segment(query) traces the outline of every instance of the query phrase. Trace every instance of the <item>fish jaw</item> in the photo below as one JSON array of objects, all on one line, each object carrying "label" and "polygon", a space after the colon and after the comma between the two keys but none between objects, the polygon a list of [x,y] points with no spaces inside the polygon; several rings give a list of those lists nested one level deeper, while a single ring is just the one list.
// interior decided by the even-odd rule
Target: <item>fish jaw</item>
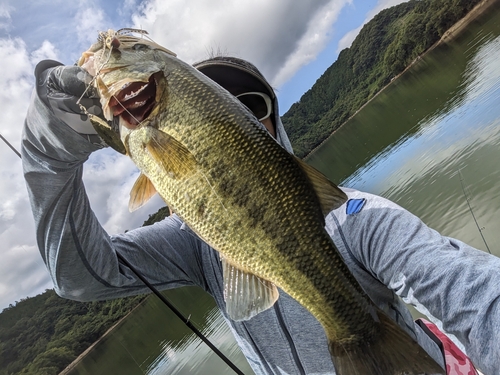
[{"label": "fish jaw", "polygon": [[95,78],[93,82],[99,93],[104,116],[108,121],[112,121],[114,117],[120,117],[122,124],[126,127],[134,128],[150,116],[162,96],[166,81],[164,75],[164,58],[157,55],[176,56],[172,52],[149,40],[121,34],[112,30],[100,34],[99,40],[80,56],[78,64]]},{"label": "fish jaw", "polygon": [[157,72],[150,75],[147,79],[139,80],[135,77],[131,76],[127,76],[117,81],[112,82],[110,85],[105,85],[102,79],[98,79],[96,83],[100,86],[101,98],[101,102],[105,117],[110,120],[115,117],[120,117],[120,124],[129,129],[134,129],[147,121],[149,117],[153,118],[158,111],[156,109],[162,96],[166,82],[162,72]]}]

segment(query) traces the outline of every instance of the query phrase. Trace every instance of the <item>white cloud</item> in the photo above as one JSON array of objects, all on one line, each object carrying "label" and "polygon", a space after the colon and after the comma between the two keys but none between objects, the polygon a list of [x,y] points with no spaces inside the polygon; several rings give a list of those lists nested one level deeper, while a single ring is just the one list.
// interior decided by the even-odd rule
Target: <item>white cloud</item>
[{"label": "white cloud", "polygon": [[212,1],[194,0],[187,2],[183,0],[151,0],[143,4],[141,9],[133,17],[134,27],[146,29],[155,41],[176,52],[181,59],[191,63],[207,58],[211,50],[221,50],[227,54],[243,58],[253,62],[273,84],[280,85],[290,78],[298,69],[315,58],[328,41],[332,25],[341,9],[349,0],[326,0],[311,2],[299,2],[288,0],[235,2],[230,0],[216,0]]},{"label": "white cloud", "polygon": [[[0,130],[1,134],[17,147],[21,138],[21,130],[24,117],[27,107],[27,100],[29,97],[32,85],[32,66],[29,59],[24,42],[20,38],[14,39],[0,39],[0,70],[3,74],[0,74],[0,103],[2,115],[2,120],[0,123]],[[16,161],[16,157],[11,150],[3,146],[0,152],[2,164]]]},{"label": "white cloud", "polygon": [[122,155],[111,149],[106,149],[94,153],[84,166],[84,174],[83,178],[91,205],[100,222],[109,234],[122,233],[126,230],[134,229],[142,225],[144,221],[148,218],[148,214],[154,213],[161,207],[166,204],[158,197],[148,202],[145,206],[134,212],[130,213],[128,209],[129,194],[135,181],[139,174],[138,169],[128,157]]},{"label": "white cloud", "polygon": [[391,7],[409,1],[407,0],[379,0],[375,7],[368,13],[362,25],[346,33],[341,39],[338,44],[337,53],[346,48],[349,48],[364,25],[367,23],[376,15],[382,10]]},{"label": "white cloud", "polygon": [[335,52],[340,53],[344,48],[349,48],[352,44],[356,37],[359,33],[361,29],[367,21],[357,28],[349,31],[342,37],[338,44],[337,51]]},{"label": "white cloud", "polygon": [[[19,157],[2,141],[0,141],[0,178],[2,182],[0,189],[0,241],[2,245],[2,262],[0,262],[0,309],[15,301],[30,295],[36,294],[51,286],[49,278],[36,247],[33,220],[29,205]],[[33,83],[32,75],[33,69],[24,41],[18,38],[13,39],[0,39],[0,88],[0,102],[2,117],[0,124],[0,132],[18,151],[20,143],[23,123]],[[41,56],[51,48],[46,43],[37,53]]]},{"label": "white cloud", "polygon": [[[0,271],[2,275],[0,279],[0,310],[17,301],[28,296],[33,296],[53,287],[52,283],[43,263],[37,247],[34,245],[17,245],[5,249],[2,254],[3,259],[0,265]],[[30,230],[34,231],[34,228],[23,228],[23,231]],[[10,235],[18,235],[23,236],[20,234],[13,233]]]},{"label": "white cloud", "polygon": [[34,51],[30,54],[30,60],[32,65],[36,65],[39,61],[46,59],[50,59],[57,60],[59,59],[58,54],[59,56],[59,52],[52,43],[46,40],[45,40],[40,48]]},{"label": "white cloud", "polygon": [[3,3],[1,4],[0,5],[0,18],[6,18],[10,19],[10,12],[12,9],[12,7],[7,4]]},{"label": "white cloud", "polygon": [[1,3],[3,4],[0,4],[0,30],[5,29],[3,30],[7,30],[10,28],[11,24],[11,16],[10,14],[13,9],[12,7],[5,3]]},{"label": "white cloud", "polygon": [[332,30],[332,26],[336,21],[341,10],[345,5],[352,1],[331,1],[322,8],[319,9],[314,17],[309,22],[309,26],[307,30],[299,41],[296,49],[289,56],[284,65],[278,72],[273,80],[273,84],[278,87],[287,81],[302,67],[315,59],[319,52],[321,52],[331,37]]},{"label": "white cloud", "polygon": [[[117,9],[118,13],[122,19],[126,19],[137,10],[140,6],[141,1],[139,0],[123,0],[122,6],[121,6]],[[130,25],[128,25],[124,25],[120,27],[126,27]]]},{"label": "white cloud", "polygon": [[88,47],[97,40],[98,32],[106,30],[110,27],[109,22],[106,18],[103,10],[92,0],[79,0],[78,12],[74,19],[76,26],[76,34],[80,43]]}]

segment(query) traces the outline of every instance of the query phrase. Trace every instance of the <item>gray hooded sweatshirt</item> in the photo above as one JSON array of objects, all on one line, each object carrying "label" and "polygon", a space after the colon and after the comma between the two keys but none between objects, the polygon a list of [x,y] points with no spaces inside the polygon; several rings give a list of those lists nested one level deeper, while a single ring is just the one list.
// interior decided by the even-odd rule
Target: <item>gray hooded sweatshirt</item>
[{"label": "gray hooded sweatshirt", "polygon": [[[82,130],[85,122],[74,105],[76,98],[64,93],[56,78],[64,67],[53,61],[43,61],[35,69],[36,83],[25,123],[22,144],[23,166],[36,226],[36,237],[40,252],[52,278],[55,290],[62,297],[80,301],[100,300],[147,293],[147,289],[129,268],[118,259],[117,252],[160,290],[188,285],[198,285],[212,295],[224,315],[249,363],[256,374],[335,374],[323,329],[307,310],[283,292],[274,306],[247,321],[236,322],[229,319],[225,311],[221,264],[218,253],[201,240],[175,215],[153,225],[132,230],[124,234],[110,235],[103,229],[91,209],[82,180],[83,165],[91,152],[103,147],[97,136]],[[475,249],[460,241],[440,235],[409,212],[384,198],[345,188],[349,201],[326,216],[326,228],[351,271],[374,303],[396,321],[405,330],[440,364],[444,365],[442,353],[436,344],[415,324],[409,311],[398,296],[427,315],[444,331],[460,343],[478,368],[488,375],[500,375],[500,259]],[[291,152],[291,147],[280,120],[275,99],[275,120],[278,141]],[[92,105],[90,98],[87,107]]]}]

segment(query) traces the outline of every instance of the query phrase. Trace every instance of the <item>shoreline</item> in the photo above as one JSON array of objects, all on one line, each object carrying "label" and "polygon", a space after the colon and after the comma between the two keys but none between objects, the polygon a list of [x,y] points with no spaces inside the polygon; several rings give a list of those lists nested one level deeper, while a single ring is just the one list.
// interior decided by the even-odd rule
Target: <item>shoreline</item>
[{"label": "shoreline", "polygon": [[341,125],[331,133],[317,146],[307,153],[307,155],[302,159],[306,161],[310,156],[326,142],[341,128],[360,111],[402,75],[424,56],[437,47],[451,41],[455,38],[475,20],[486,12],[491,7],[497,4],[500,4],[500,0],[483,0],[467,13],[463,18],[458,21],[446,31],[440,39],[426,50],[414,60],[400,73],[392,78],[390,82],[381,89],[371,98],[366,102],[352,115]]},{"label": "shoreline", "polygon": [[136,306],[128,313],[114,324],[97,340],[93,343],[83,352],[78,356],[67,366],[57,375],[68,375],[79,363],[90,351],[110,334],[128,317],[137,309],[142,306],[144,302],[148,299],[149,295],[148,295]]},{"label": "shoreline", "polygon": [[497,3],[500,3],[498,0],[483,0],[478,4],[458,22],[445,32],[439,41],[429,49],[429,50],[435,47],[440,44],[445,43],[453,39],[471,23],[477,18],[483,14],[492,6]]}]

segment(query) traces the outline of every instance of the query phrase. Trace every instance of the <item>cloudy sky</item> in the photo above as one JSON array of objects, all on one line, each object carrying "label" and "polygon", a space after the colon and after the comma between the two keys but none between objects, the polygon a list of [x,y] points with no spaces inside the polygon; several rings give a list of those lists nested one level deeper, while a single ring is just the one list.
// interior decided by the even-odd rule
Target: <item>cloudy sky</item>
[{"label": "cloudy sky", "polygon": [[[191,63],[207,58],[211,52],[220,52],[249,60],[256,64],[277,90],[282,114],[308,90],[321,75],[335,60],[342,49],[349,47],[362,26],[382,9],[404,2],[404,0],[315,0],[305,1],[283,0],[156,0],[143,1],[133,0],[37,0],[1,0],[0,5],[0,105],[1,112],[0,134],[19,149],[23,122],[33,86],[33,69],[38,61],[48,58],[71,64],[96,40],[97,31],[130,27],[146,29],[153,39],[173,51],[184,61]],[[52,286],[36,245],[33,222],[19,158],[0,140],[0,310],[28,296],[33,296]],[[139,226],[163,204],[159,199],[154,199],[145,206],[132,214],[127,209],[128,193],[138,172],[129,160],[107,149],[93,154],[85,166],[84,179],[94,210],[108,232],[116,233]]]}]

